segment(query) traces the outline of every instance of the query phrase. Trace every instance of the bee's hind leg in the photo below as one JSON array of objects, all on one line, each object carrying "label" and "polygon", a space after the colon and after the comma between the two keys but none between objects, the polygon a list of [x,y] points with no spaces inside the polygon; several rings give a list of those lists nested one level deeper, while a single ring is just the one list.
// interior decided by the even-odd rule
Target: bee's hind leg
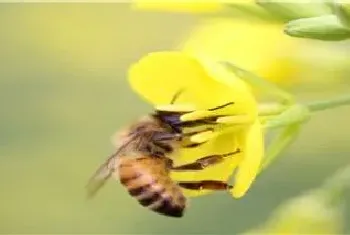
[{"label": "bee's hind leg", "polygon": [[180,181],[176,183],[181,187],[185,189],[194,190],[215,190],[219,191],[224,190],[228,190],[233,188],[233,186],[228,184],[227,183],[223,181],[213,180],[203,180],[199,181]]}]

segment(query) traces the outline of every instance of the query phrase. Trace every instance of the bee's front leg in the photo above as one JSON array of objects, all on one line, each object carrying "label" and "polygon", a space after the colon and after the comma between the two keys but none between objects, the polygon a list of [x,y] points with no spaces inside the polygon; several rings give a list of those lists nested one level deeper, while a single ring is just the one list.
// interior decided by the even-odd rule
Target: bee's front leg
[{"label": "bee's front leg", "polygon": [[185,137],[190,137],[194,135],[209,131],[214,131],[214,129],[210,127],[209,127],[199,131],[194,131],[183,133],[171,133],[161,132],[153,134],[152,139],[153,141],[158,142],[169,141],[173,140],[180,141]]},{"label": "bee's front leg", "polygon": [[237,149],[236,151],[224,154],[220,154],[212,155],[200,158],[195,161],[195,162],[182,165],[178,166],[173,166],[172,165],[171,170],[175,171],[200,170],[201,170],[214,165],[220,163],[224,161],[226,157],[229,157],[233,155],[237,154],[241,152],[240,149]]}]

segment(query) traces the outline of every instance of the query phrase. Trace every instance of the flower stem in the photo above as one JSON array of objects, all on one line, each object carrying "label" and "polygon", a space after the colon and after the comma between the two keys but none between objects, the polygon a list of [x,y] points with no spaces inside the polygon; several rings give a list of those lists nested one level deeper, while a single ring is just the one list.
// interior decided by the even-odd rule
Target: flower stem
[{"label": "flower stem", "polygon": [[350,95],[344,95],[346,96],[334,98],[329,100],[322,101],[318,101],[307,103],[306,105],[311,112],[313,112],[325,110],[333,108],[344,105],[350,105]]},{"label": "flower stem", "polygon": [[[268,148],[264,162],[262,163],[260,171],[268,167],[280,154],[284,150],[292,143],[298,134],[300,125],[308,119],[310,113],[335,108],[344,105],[350,105],[350,95],[345,95],[345,96],[333,98],[328,100],[311,102],[301,105],[295,105],[288,109],[286,109],[284,105],[275,105],[277,106],[269,105],[261,106],[259,112],[260,121],[264,123],[265,127],[270,129],[278,127],[279,128],[283,127],[282,131],[277,135],[276,139],[272,141],[272,142]],[[350,179],[350,166],[346,170],[348,179]],[[334,190],[335,193],[339,193],[343,190],[340,186],[339,189]],[[332,183],[332,187],[335,188],[335,187]]]}]

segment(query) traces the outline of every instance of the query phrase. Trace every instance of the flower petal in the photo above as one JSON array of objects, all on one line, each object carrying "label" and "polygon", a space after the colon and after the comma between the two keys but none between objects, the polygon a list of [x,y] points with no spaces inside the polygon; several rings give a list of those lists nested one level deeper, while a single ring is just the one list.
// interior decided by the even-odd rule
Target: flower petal
[{"label": "flower petal", "polygon": [[244,196],[247,191],[250,187],[256,177],[261,165],[261,161],[263,156],[264,150],[263,131],[260,123],[258,120],[248,128],[248,130],[243,133],[243,138],[239,140],[242,141],[243,149],[243,159],[238,168],[235,177],[235,183],[234,187],[231,191],[232,195],[237,198]]},{"label": "flower petal", "polygon": [[234,102],[234,104],[223,109],[226,113],[238,114],[247,113],[253,113],[256,115],[257,106],[254,97],[249,88],[244,82],[221,68],[212,63],[201,61],[194,57],[181,52],[169,51],[151,53],[144,57],[130,68],[129,73],[129,80],[133,89],[148,101],[155,105],[162,105],[169,104],[175,94],[182,90],[184,90],[179,96],[175,103],[186,104],[193,104],[199,109],[206,109],[215,107],[230,102]]},{"label": "flower petal", "polygon": [[[178,165],[193,162],[198,159],[209,155],[218,154],[223,154],[233,152],[238,148],[237,143],[236,137],[230,132],[221,134],[211,141],[193,149],[182,149],[179,155],[177,155],[174,159],[175,164]],[[242,153],[239,153],[225,158],[224,162],[217,164],[199,171],[177,172],[172,172],[171,174],[172,178],[176,181],[189,181],[210,180],[214,180],[227,181],[230,177],[242,159],[243,155]],[[193,190],[184,190],[185,195],[193,197],[202,195],[207,194],[214,191],[208,190],[197,191]]]},{"label": "flower petal", "polygon": [[[203,57],[194,57],[181,52],[164,51],[149,54],[133,65],[129,71],[129,80],[133,89],[148,101],[157,106],[169,104],[175,94],[182,91],[175,103],[181,107],[188,105],[197,109],[196,116],[207,115],[246,115],[248,120],[256,121],[257,113],[257,103],[249,87],[240,78],[235,77],[221,66]],[[251,161],[251,154],[255,154],[254,150],[244,150],[252,147],[258,141],[262,142],[262,136],[258,136],[256,141],[256,127],[260,130],[259,122],[248,129],[249,133],[245,133],[247,127],[243,125],[237,129],[234,124],[231,128],[224,124],[219,124],[214,133],[215,139],[208,135],[205,139],[211,139],[197,148],[183,149],[173,157],[175,165],[191,163],[200,158],[216,154],[225,154],[233,152],[239,148],[244,152],[228,157],[221,163],[199,171],[179,172],[172,172],[171,176],[176,181],[218,180],[227,182],[229,178],[240,163],[244,159],[244,163],[238,173],[239,177],[237,189],[240,192],[245,191],[250,178],[255,177],[256,166]],[[197,196],[212,192],[209,190],[184,190],[187,196]],[[233,103],[221,109],[208,112],[203,110]],[[255,173],[250,175],[246,172],[251,170]],[[255,155],[260,159],[262,153]],[[200,133],[198,137],[205,138]]]},{"label": "flower petal", "polygon": [[250,21],[239,19],[235,19],[215,17],[204,21],[194,29],[189,37],[178,47],[188,53],[202,53],[216,60],[232,62],[238,66],[254,73],[271,81],[283,84],[291,84],[295,81],[296,75],[300,69],[296,63],[297,54],[300,43],[283,33],[283,25],[279,23],[274,23],[262,21]]}]

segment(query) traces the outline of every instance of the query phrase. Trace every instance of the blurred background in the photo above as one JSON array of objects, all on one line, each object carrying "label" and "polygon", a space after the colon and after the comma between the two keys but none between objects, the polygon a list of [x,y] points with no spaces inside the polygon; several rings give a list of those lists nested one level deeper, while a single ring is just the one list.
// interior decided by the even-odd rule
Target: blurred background
[{"label": "blurred background", "polygon": [[[264,221],[275,207],[285,200],[319,184],[341,166],[349,162],[350,142],[349,107],[343,107],[319,113],[306,125],[298,139],[284,155],[260,176],[245,198],[236,201],[227,193],[218,193],[191,200],[190,208],[182,219],[173,219],[160,216],[141,207],[124,190],[117,182],[110,181],[94,200],[86,201],[84,187],[88,179],[95,170],[113,150],[110,139],[116,130],[151,110],[150,106],[143,101],[129,88],[126,77],[128,66],[148,52],[180,48],[198,27],[208,24],[208,19],[200,15],[184,13],[144,11],[132,10],[128,3],[102,4],[72,4],[1,4],[0,11],[0,180],[0,233],[72,233],[161,234],[187,233],[236,234],[252,228]],[[350,88],[348,52],[350,43],[342,42],[319,42],[290,38],[293,44],[298,44],[297,49],[280,48],[285,58],[293,54],[288,72],[279,70],[280,78],[274,80],[297,95],[301,101],[321,99],[349,92]],[[269,59],[271,49],[256,55],[250,55],[250,48],[257,43],[263,47],[268,47],[268,36],[264,31],[264,25],[249,23],[231,36],[239,35],[239,41],[232,45],[232,52],[241,47],[246,58],[260,58],[255,65]],[[190,41],[185,47],[200,45]],[[250,33],[249,24],[256,29]],[[233,17],[229,21],[241,22]],[[210,21],[220,20],[213,16]],[[249,36],[245,36],[244,31],[249,31]],[[272,45],[280,45],[278,40]],[[350,232],[349,224],[345,232]]]}]

